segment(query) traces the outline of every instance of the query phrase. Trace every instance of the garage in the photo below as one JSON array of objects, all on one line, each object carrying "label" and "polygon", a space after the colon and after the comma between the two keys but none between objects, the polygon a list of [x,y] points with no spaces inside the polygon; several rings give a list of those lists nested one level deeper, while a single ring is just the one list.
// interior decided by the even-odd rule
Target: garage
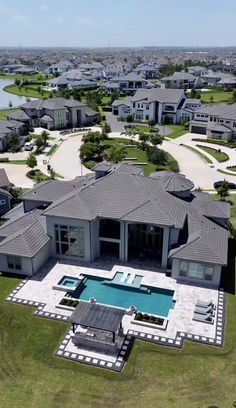
[{"label": "garage", "polygon": [[193,133],[206,135],[206,130],[208,130],[204,127],[201,127],[196,125],[192,125],[191,128],[190,132]]}]

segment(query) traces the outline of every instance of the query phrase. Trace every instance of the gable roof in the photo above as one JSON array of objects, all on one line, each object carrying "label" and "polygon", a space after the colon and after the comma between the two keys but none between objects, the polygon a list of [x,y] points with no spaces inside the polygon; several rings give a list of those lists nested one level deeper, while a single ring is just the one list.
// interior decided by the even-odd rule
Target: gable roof
[{"label": "gable roof", "polygon": [[4,168],[0,168],[0,187],[6,187],[10,186],[11,183],[10,182],[7,175],[5,170]]}]

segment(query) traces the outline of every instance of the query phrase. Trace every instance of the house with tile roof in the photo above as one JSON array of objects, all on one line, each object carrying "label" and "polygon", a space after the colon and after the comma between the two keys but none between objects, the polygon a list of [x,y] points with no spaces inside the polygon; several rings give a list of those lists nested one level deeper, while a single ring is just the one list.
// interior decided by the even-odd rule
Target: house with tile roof
[{"label": "house with tile roof", "polygon": [[78,262],[93,262],[97,258],[126,263],[141,263],[146,269],[150,264],[158,271],[169,271],[173,278],[190,284],[211,287],[219,287],[222,266],[227,264],[228,239],[227,222],[230,211],[228,203],[210,200],[207,193],[193,191],[194,184],[183,175],[165,171],[152,173],[149,177],[143,176],[140,169],[129,163],[112,166],[104,163],[95,169],[94,173],[68,181],[49,180],[38,184],[31,190],[23,195],[24,213],[9,219],[0,229],[0,260],[3,272],[20,273],[30,276],[34,275],[49,257]]},{"label": "house with tile roof", "polygon": [[98,113],[79,101],[72,99],[67,99],[60,97],[52,98],[45,100],[37,100],[28,102],[20,106],[20,110],[8,114],[8,119],[24,123],[29,128],[38,127],[42,127],[50,130],[55,129],[61,129],[70,127],[89,126],[96,123],[98,119]]},{"label": "house with tile roof", "polygon": [[170,123],[176,124],[193,119],[193,112],[202,105],[200,100],[187,99],[183,90],[179,89],[166,89],[155,88],[151,89],[140,89],[132,96],[128,96],[121,100],[115,100],[112,104],[113,114],[124,118],[129,114],[133,115],[134,119],[139,121],[146,120],[154,120],[157,124]]}]

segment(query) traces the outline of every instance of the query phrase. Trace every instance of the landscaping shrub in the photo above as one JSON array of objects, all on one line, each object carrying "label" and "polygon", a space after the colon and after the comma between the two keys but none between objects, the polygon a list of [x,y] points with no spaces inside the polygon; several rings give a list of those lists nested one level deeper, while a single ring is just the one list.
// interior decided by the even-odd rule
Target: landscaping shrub
[{"label": "landscaping shrub", "polygon": [[155,147],[152,147],[148,146],[146,150],[147,156],[149,161],[154,164],[161,165],[165,165],[167,161],[167,157],[165,152],[162,150]]},{"label": "landscaping shrub", "polygon": [[9,162],[9,157],[1,157],[0,160],[1,163],[8,162]]},{"label": "landscaping shrub", "polygon": [[135,320],[159,325],[163,325],[164,321],[164,319],[147,314],[142,314],[141,312],[137,312],[139,313],[136,313]]}]

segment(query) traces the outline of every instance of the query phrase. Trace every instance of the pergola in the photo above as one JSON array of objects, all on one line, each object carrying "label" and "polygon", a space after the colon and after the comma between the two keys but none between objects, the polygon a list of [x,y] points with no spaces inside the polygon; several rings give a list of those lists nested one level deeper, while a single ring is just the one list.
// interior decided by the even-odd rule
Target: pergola
[{"label": "pergola", "polygon": [[115,342],[115,335],[122,327],[122,320],[126,312],[125,310],[94,303],[80,301],[70,318],[72,325],[73,333],[75,333],[75,325],[79,325],[86,328],[98,330],[112,333],[112,341]]}]

